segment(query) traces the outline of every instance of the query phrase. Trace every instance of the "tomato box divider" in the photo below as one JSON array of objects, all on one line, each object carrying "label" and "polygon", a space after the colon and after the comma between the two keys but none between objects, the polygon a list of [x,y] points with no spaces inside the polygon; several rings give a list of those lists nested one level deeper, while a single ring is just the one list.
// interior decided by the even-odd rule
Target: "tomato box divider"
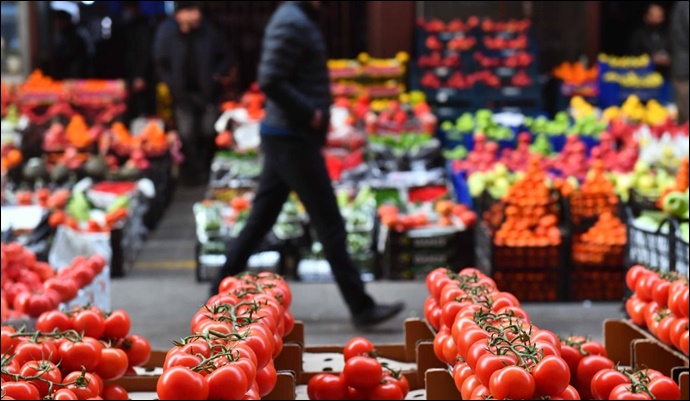
[{"label": "tomato box divider", "polygon": [[603,323],[603,331],[604,343],[608,357],[615,362],[625,366],[633,366],[632,349],[632,341],[640,339],[646,339],[645,333],[635,326],[630,324],[626,321],[617,319],[606,319]]},{"label": "tomato box divider", "polygon": [[452,376],[448,369],[449,368],[436,368],[425,371],[425,376],[426,400],[458,400],[462,399],[460,394],[456,387]]},{"label": "tomato box divider", "polygon": [[690,374],[686,368],[685,371],[681,372],[678,376],[678,381],[680,385],[680,399],[685,400],[689,399],[690,394]]},{"label": "tomato box divider", "polygon": [[671,377],[672,369],[676,367],[688,367],[688,359],[664,344],[655,339],[648,338],[648,339],[633,340],[633,362],[636,366],[645,367],[657,370],[667,376]]}]

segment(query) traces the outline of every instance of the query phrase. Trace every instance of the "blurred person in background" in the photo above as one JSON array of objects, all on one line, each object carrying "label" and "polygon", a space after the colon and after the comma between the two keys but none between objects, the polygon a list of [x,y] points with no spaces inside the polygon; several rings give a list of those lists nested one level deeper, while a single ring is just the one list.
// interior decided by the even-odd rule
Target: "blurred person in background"
[{"label": "blurred person in background", "polygon": [[129,95],[128,104],[128,112],[130,119],[142,116],[149,116],[155,114],[155,85],[152,50],[154,30],[147,15],[143,14],[138,1],[124,1],[122,5],[123,9],[123,27],[125,51],[125,78],[127,83]]},{"label": "blurred person in background", "polygon": [[60,9],[52,11],[54,32],[50,68],[50,76],[55,79],[84,79],[89,77],[90,64],[89,45],[86,39],[75,22],[75,16],[67,11]]},{"label": "blurred person in background", "polygon": [[181,1],[175,3],[175,12],[173,17],[163,22],[157,31],[154,43],[154,57],[159,77],[169,88],[173,103],[175,120],[178,133],[183,143],[184,163],[181,169],[183,184],[192,186],[205,184],[214,148],[214,124],[219,115],[218,101],[222,82],[226,80],[232,63],[221,37],[215,29],[204,18],[198,5],[193,2]]},{"label": "blurred person in background", "polygon": [[650,3],[643,17],[643,25],[635,30],[631,38],[631,53],[635,55],[648,54],[653,62],[656,70],[667,78],[670,64],[670,42],[666,24],[666,11],[659,3]]},{"label": "blurred person in background", "polygon": [[673,84],[676,104],[678,108],[679,123],[684,123],[688,121],[689,105],[689,60],[688,55],[689,25],[689,5],[688,1],[677,1],[672,14],[670,31],[672,46],[672,53],[671,76],[673,80]]},{"label": "blurred person in background", "polygon": [[322,152],[330,120],[329,112],[332,99],[327,64],[327,51],[324,39],[316,21],[322,1],[289,1],[282,4],[274,13],[265,31],[258,74],[259,84],[267,99],[265,116],[260,129],[263,157],[263,169],[248,220],[241,234],[232,241],[226,254],[226,262],[210,290],[215,295],[224,277],[238,274],[246,268],[248,259],[275,223],[291,191],[295,191],[304,205],[321,243],[337,284],[350,312],[354,325],[360,328],[372,326],[387,320],[401,312],[404,306],[401,302],[390,305],[377,304],[366,291],[358,269],[347,251],[345,226],[334,192]]}]

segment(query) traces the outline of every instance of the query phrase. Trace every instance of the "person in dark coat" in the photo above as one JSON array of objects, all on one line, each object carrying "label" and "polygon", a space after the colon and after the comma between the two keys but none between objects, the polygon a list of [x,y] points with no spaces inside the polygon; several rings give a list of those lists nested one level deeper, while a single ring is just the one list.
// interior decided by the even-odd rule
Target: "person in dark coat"
[{"label": "person in dark coat", "polygon": [[688,121],[689,105],[689,44],[689,3],[686,1],[677,1],[672,15],[670,32],[672,45],[671,76],[673,80],[673,84],[676,102],[678,109],[678,119],[680,123],[684,123]]},{"label": "person in dark coat", "polygon": [[123,27],[125,50],[125,72],[129,95],[128,104],[128,113],[131,118],[143,116],[149,116],[155,114],[155,83],[153,63],[153,38],[154,32],[148,16],[142,13],[138,1],[124,1],[123,5]]},{"label": "person in dark coat", "polygon": [[244,230],[229,246],[225,263],[211,289],[211,293],[216,294],[224,277],[242,272],[250,256],[275,223],[291,191],[295,191],[304,205],[321,243],[341,293],[350,311],[354,325],[360,328],[374,325],[395,317],[405,306],[401,303],[390,305],[377,304],[367,293],[359,271],[347,251],[345,225],[337,203],[321,149],[324,144],[330,119],[329,110],[332,101],[327,64],[326,45],[316,22],[320,1],[290,1],[282,4],[274,13],[265,31],[258,77],[260,87],[267,97],[266,113],[260,129],[264,159],[263,170],[250,214]]},{"label": "person in dark coat", "polygon": [[221,36],[203,17],[198,5],[193,2],[179,1],[176,5],[174,17],[163,22],[157,32],[154,44],[154,56],[159,76],[168,86],[172,97],[175,117],[178,132],[182,141],[185,160],[182,168],[183,182],[190,186],[203,184],[209,168],[213,150],[214,124],[219,115],[218,99],[220,90],[220,84],[228,74],[232,63]]},{"label": "person in dark coat", "polygon": [[50,69],[50,76],[55,79],[59,80],[66,79],[85,79],[89,77],[89,67],[90,59],[88,44],[80,31],[71,14],[63,10],[54,10],[53,15],[54,26],[55,32],[53,37],[54,45],[52,53]]},{"label": "person in dark coat", "polygon": [[631,38],[631,53],[634,55],[648,54],[655,65],[655,70],[666,77],[670,66],[670,42],[668,32],[665,25],[666,19],[666,13],[664,8],[660,5],[656,3],[650,3],[644,16],[644,25],[635,30]]}]

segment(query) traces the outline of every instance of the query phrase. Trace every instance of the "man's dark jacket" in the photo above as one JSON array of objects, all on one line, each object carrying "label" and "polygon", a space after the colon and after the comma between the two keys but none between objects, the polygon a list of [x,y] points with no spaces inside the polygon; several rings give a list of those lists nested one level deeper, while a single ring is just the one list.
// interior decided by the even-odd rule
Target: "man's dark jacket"
[{"label": "man's dark jacket", "polygon": [[179,103],[192,101],[210,103],[214,102],[218,94],[219,86],[213,77],[226,75],[231,65],[231,60],[220,36],[210,24],[203,20],[196,33],[196,52],[198,79],[201,99],[190,99],[186,77],[187,59],[187,48],[184,34],[182,34],[177,23],[173,17],[162,23],[157,32],[154,44],[154,54],[155,62],[159,76],[169,87],[174,102]]},{"label": "man's dark jacket", "polygon": [[689,3],[686,1],[677,1],[673,11],[671,23],[671,36],[673,53],[672,58],[671,74],[673,78],[681,80],[687,80],[689,75],[689,48],[688,44],[689,38]]},{"label": "man's dark jacket", "polygon": [[[266,95],[267,101],[265,118],[263,122],[262,135],[282,135],[311,136],[323,142],[329,122],[329,110],[331,99],[329,76],[327,66],[327,54],[325,42],[316,22],[317,10],[307,1],[290,1],[280,6],[273,15],[265,31],[261,59],[258,74],[259,85]],[[322,125],[316,132],[310,127],[316,109],[323,111]]]}]

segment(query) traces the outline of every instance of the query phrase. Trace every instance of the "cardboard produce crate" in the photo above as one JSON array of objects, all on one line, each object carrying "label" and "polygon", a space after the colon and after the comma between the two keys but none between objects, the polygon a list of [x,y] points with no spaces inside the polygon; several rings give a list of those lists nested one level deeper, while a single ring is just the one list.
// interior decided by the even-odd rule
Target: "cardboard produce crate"
[{"label": "cardboard produce crate", "polygon": [[[406,319],[404,326],[404,342],[400,344],[375,344],[379,357],[386,361],[392,369],[400,369],[408,380],[412,389],[419,389],[424,387],[424,371],[443,365],[433,354],[433,331],[424,320],[416,319]],[[275,361],[276,370],[294,372],[297,384],[304,385],[314,376],[321,373],[340,373],[344,365],[342,353],[345,345],[304,346],[304,326],[298,321],[291,335],[284,339],[285,343],[282,351]]]}]

